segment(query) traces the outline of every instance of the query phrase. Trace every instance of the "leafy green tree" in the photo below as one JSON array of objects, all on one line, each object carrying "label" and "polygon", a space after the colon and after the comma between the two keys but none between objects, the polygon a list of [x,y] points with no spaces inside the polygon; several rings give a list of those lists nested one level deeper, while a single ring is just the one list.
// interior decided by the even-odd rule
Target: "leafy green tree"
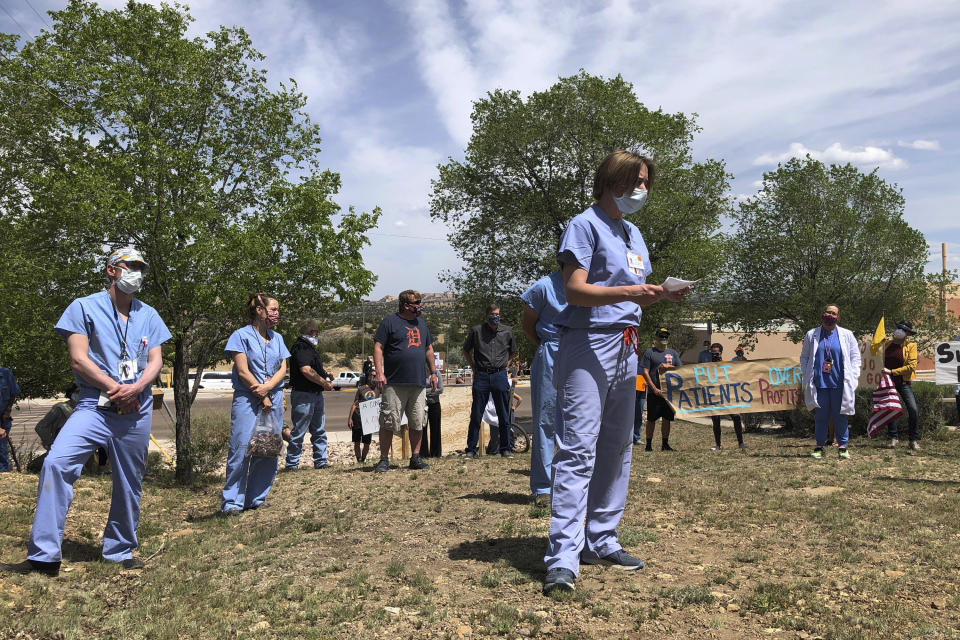
[{"label": "leafy green tree", "polygon": [[[4,109],[1,150],[14,149],[18,170],[2,211],[4,223],[48,241],[32,260],[46,261],[47,248],[69,248],[64,260],[77,265],[62,276],[49,269],[24,270],[13,286],[56,292],[55,313],[36,319],[48,331],[68,299],[92,292],[95,283],[76,274],[101,272],[104,253],[131,243],[143,252],[150,266],[142,298],[158,309],[174,336],[165,354],[173,367],[177,428],[177,480],[191,481],[190,407],[199,388],[189,388],[188,371],[221,359],[225,338],[243,323],[242,310],[250,293],[265,290],[280,299],[282,313],[294,317],[325,315],[369,292],[375,277],[363,267],[361,250],[380,213],[342,212],[332,199],[341,184],[337,173],[319,168],[319,129],[303,111],[306,101],[293,80],[271,91],[264,71],[257,66],[263,59],[243,29],[222,27],[203,38],[186,38],[190,17],[182,8],[130,2],[119,11],[103,11],[93,2],[72,0],[64,10],[53,13],[54,25],[13,55],[8,46],[0,76],[2,96],[16,96],[15,111]],[[50,361],[20,362],[23,368],[49,365]],[[22,245],[17,256],[30,256],[31,245]]]},{"label": "leafy green tree", "polygon": [[[445,275],[468,322],[481,322],[487,301],[498,300],[506,321],[515,326],[519,336],[519,294],[535,280],[556,268],[555,250],[568,221],[590,205],[594,172],[605,155],[618,148],[645,153],[656,160],[660,172],[645,208],[627,218],[640,228],[650,252],[653,271],[650,282],[659,282],[669,275],[705,280],[701,286],[705,290],[724,259],[718,231],[720,216],[728,210],[728,176],[721,161],[692,162],[690,146],[698,129],[693,117],[648,110],[635,96],[632,85],[619,76],[607,80],[582,71],[524,99],[518,91],[498,89],[473,103],[473,132],[462,161],[451,159],[440,167],[431,195],[431,218],[453,227],[448,239],[465,266],[462,271]],[[656,325],[673,323],[690,310],[688,304],[661,304],[646,308],[642,330],[649,335]]]},{"label": "leafy green tree", "polygon": [[792,159],[764,175],[761,191],[741,204],[733,217],[738,228],[731,240],[731,255],[723,292],[714,306],[721,324],[736,325],[748,334],[771,331],[789,322],[789,338],[797,343],[810,328],[819,325],[823,306],[833,303],[839,305],[842,325],[859,334],[874,331],[882,314],[892,321],[902,317],[916,321],[926,316],[924,309],[934,307],[937,290],[928,285],[923,271],[927,258],[927,241],[903,219],[904,200],[900,188],[881,179],[875,170],[867,174],[848,164],[827,166],[808,156],[802,159]]}]

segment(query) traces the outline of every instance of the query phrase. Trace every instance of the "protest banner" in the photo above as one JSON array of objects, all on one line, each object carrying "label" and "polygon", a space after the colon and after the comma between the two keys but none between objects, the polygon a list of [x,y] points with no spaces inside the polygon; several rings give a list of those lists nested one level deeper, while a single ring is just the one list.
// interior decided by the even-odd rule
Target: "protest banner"
[{"label": "protest banner", "polygon": [[874,389],[880,384],[882,378],[883,362],[884,354],[883,350],[879,350],[876,355],[872,355],[870,347],[872,340],[868,334],[858,342],[861,356],[861,368],[858,386]]},{"label": "protest banner", "polygon": [[938,385],[953,385],[960,384],[960,341],[938,343],[934,348],[935,376],[935,383]]},{"label": "protest banner", "polygon": [[713,362],[686,365],[670,370],[664,374],[666,398],[676,412],[678,419],[687,416],[708,416],[735,413],[748,413],[792,410],[802,399],[801,374],[798,358],[775,358],[749,361]]}]

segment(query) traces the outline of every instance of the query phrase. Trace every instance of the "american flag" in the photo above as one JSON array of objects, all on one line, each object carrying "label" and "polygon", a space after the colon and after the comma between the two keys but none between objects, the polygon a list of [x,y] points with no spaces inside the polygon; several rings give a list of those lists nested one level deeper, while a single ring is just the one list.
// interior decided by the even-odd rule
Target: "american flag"
[{"label": "american flag", "polygon": [[873,409],[867,425],[868,436],[872,437],[883,427],[900,417],[903,413],[901,403],[895,387],[889,374],[883,374],[877,388],[873,393]]}]

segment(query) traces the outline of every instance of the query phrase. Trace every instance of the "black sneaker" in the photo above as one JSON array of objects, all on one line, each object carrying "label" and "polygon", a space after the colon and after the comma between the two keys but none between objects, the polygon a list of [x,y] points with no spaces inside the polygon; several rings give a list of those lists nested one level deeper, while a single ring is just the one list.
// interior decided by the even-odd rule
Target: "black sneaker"
[{"label": "black sneaker", "polygon": [[464,458],[469,459],[475,459],[476,457],[476,453],[474,452],[469,452],[469,451],[464,454]]},{"label": "black sneaker", "polygon": [[141,559],[132,557],[124,560],[120,563],[124,570],[134,570],[143,569],[145,565]]},{"label": "black sneaker", "polygon": [[645,446],[644,451],[647,452],[652,452],[653,450],[652,445],[648,443]]},{"label": "black sneaker", "polygon": [[422,457],[418,454],[412,455],[410,459],[409,468],[413,470],[422,470],[429,469],[430,465],[423,461]]},{"label": "black sneaker", "polygon": [[661,451],[676,451],[668,444],[664,443],[661,448]]},{"label": "black sneaker", "polygon": [[554,591],[571,591],[575,590],[576,575],[570,570],[563,568],[548,569],[544,582],[543,589],[543,595],[548,595]]},{"label": "black sneaker", "polygon": [[61,566],[61,562],[46,562],[27,560],[22,562],[13,564],[0,564],[0,572],[9,573],[14,573],[24,575],[32,573],[37,573],[51,577],[57,577]]},{"label": "black sneaker", "polygon": [[375,466],[373,470],[376,473],[383,473],[389,471],[389,460],[381,458],[379,462]]},{"label": "black sneaker", "polygon": [[581,556],[581,564],[609,566],[622,570],[631,571],[644,568],[644,562],[630,555],[625,550],[621,549],[604,557],[594,558],[587,556]]},{"label": "black sneaker", "polygon": [[511,452],[507,451],[502,451],[499,455],[503,458],[512,458],[513,456]]}]

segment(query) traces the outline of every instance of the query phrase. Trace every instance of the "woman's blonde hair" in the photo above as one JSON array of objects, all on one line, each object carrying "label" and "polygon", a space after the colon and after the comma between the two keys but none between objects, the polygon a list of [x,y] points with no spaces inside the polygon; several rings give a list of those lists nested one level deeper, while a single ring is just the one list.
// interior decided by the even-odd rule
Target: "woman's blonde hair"
[{"label": "woman's blonde hair", "polygon": [[646,164],[648,172],[648,184],[652,184],[656,173],[656,167],[652,159],[635,153],[623,150],[615,150],[606,156],[597,169],[594,180],[592,195],[595,201],[599,201],[604,191],[622,186],[630,187],[635,184],[642,166]]}]

